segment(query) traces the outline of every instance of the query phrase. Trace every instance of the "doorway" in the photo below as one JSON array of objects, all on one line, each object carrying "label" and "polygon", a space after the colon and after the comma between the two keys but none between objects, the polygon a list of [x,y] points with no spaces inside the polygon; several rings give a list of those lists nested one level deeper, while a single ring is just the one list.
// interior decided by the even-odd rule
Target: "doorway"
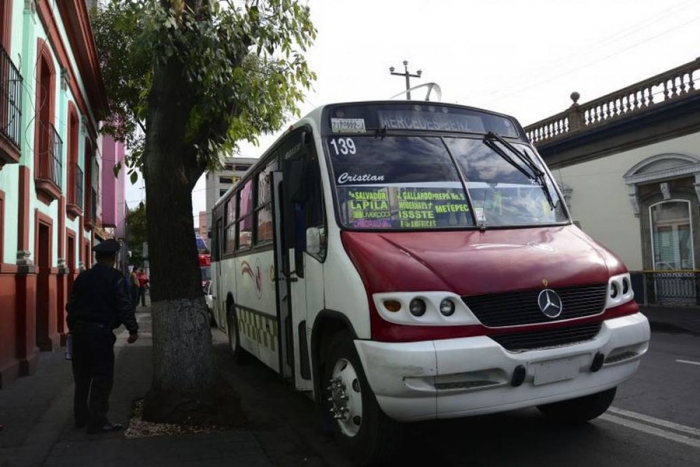
[{"label": "doorway", "polygon": [[36,256],[37,276],[36,309],[36,345],[43,351],[52,350],[53,345],[49,335],[50,331],[50,287],[51,265],[51,225],[38,221],[37,226]]}]

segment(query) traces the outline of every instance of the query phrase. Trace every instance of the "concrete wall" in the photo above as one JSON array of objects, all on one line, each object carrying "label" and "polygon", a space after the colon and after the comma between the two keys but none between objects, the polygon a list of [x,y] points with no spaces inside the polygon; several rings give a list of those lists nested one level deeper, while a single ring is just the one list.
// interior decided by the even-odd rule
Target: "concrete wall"
[{"label": "concrete wall", "polygon": [[553,171],[558,182],[572,187],[571,204],[572,217],[581,223],[582,229],[605,245],[622,258],[630,270],[643,270],[643,258],[642,227],[630,201],[629,188],[623,177],[634,166],[648,158],[659,155],[672,153],[685,154],[700,157],[700,133],[695,133],[587,162]]}]

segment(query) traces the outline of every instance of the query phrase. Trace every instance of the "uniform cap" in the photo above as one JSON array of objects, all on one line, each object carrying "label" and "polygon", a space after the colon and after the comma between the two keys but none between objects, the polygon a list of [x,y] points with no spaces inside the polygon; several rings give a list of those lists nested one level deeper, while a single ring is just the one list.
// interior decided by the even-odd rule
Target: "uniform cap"
[{"label": "uniform cap", "polygon": [[92,250],[96,252],[107,253],[114,253],[118,252],[121,248],[120,243],[113,239],[108,239],[95,246]]}]

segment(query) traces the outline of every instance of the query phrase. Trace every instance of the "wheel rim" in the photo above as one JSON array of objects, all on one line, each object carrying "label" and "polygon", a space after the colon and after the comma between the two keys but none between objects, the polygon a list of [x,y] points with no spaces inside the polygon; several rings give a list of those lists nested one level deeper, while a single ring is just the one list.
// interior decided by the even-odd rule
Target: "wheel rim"
[{"label": "wheel rim", "polygon": [[343,434],[350,437],[356,436],[360,430],[363,415],[363,411],[361,388],[359,377],[357,371],[349,360],[342,358],[335,363],[327,388],[329,396],[328,398],[330,415],[336,420]]}]

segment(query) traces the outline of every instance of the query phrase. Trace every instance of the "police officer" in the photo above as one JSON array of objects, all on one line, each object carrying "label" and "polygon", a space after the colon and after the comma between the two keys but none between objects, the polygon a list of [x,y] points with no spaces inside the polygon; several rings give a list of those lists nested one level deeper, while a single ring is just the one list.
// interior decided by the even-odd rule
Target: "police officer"
[{"label": "police officer", "polygon": [[67,306],[67,322],[73,343],[72,356],[72,365],[75,384],[74,407],[75,424],[77,428],[85,427],[88,434],[106,433],[121,430],[124,426],[109,422],[106,416],[108,409],[108,400],[113,385],[114,357],[113,347],[116,340],[113,330],[123,323],[129,332],[128,344],[135,342],[138,337],[138,325],[136,321],[134,307],[128,293],[124,275],[114,268],[117,253],[121,246],[117,241],[109,239],[94,247],[97,263],[90,269],[80,273],[76,279]]}]

